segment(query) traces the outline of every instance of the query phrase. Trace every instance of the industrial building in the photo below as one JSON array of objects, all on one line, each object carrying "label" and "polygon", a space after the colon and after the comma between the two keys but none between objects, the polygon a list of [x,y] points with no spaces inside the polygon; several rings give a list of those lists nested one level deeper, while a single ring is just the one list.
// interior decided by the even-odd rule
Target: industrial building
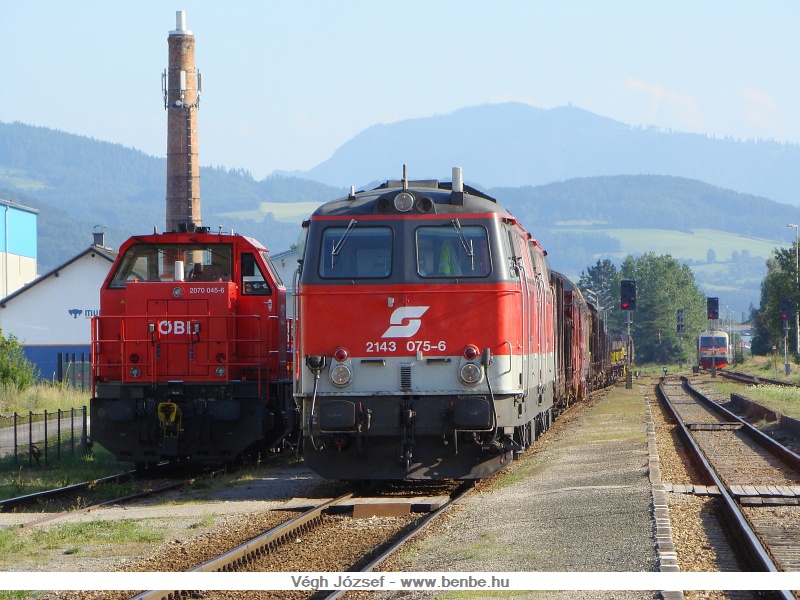
[{"label": "industrial building", "polygon": [[[61,265],[18,289],[0,300],[0,328],[6,338],[13,335],[22,346],[26,356],[38,369],[42,378],[48,380],[71,379],[65,363],[75,361],[86,363],[87,369],[91,359],[91,318],[99,313],[99,292],[117,253],[103,246],[103,233],[95,233],[93,245]],[[34,231],[32,242],[35,248],[36,239]]]}]

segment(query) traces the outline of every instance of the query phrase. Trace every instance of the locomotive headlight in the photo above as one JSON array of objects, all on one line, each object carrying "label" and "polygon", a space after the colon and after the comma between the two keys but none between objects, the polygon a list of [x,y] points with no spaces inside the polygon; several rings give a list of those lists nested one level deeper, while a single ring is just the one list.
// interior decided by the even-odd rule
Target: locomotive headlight
[{"label": "locomotive headlight", "polygon": [[468,360],[475,360],[479,353],[477,346],[470,344],[464,349],[463,356]]},{"label": "locomotive headlight", "polygon": [[410,193],[406,192],[402,192],[395,196],[394,201],[394,205],[397,210],[401,212],[408,212],[413,207],[414,201],[414,197]]},{"label": "locomotive headlight", "polygon": [[129,372],[132,377],[137,378],[140,376],[140,369],[137,367],[132,367]]},{"label": "locomotive headlight", "polygon": [[343,386],[347,385],[351,379],[351,370],[347,365],[340,364],[331,367],[329,374],[334,385]]},{"label": "locomotive headlight", "polygon": [[483,376],[483,372],[480,366],[473,363],[466,363],[461,368],[459,373],[462,381],[467,384],[474,384],[479,382]]},{"label": "locomotive headlight", "polygon": [[219,366],[218,366],[215,371],[215,372],[218,377],[225,377],[226,373],[226,371],[225,367]]}]

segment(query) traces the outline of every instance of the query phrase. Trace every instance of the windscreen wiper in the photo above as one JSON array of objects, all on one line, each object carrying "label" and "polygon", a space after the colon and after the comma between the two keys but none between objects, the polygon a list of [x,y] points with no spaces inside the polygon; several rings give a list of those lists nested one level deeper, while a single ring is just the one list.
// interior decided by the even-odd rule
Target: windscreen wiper
[{"label": "windscreen wiper", "polygon": [[340,239],[333,246],[331,256],[331,270],[334,266],[335,257],[340,253],[350,234],[354,227],[356,226],[357,222],[355,219],[351,219],[344,233]]},{"label": "windscreen wiper", "polygon": [[460,237],[461,243],[464,249],[466,254],[471,260],[471,270],[474,270],[474,253],[472,239],[468,240],[463,232],[462,228],[458,219],[453,219],[451,222],[453,226],[458,233]]}]

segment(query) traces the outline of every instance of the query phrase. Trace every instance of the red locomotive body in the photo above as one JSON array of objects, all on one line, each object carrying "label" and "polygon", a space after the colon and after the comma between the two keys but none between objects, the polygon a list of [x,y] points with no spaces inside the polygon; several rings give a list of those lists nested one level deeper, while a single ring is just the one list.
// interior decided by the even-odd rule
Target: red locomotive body
[{"label": "red locomotive body", "polygon": [[94,391],[91,406],[92,438],[119,458],[143,466],[169,458],[215,463],[233,460],[248,449],[264,451],[281,444],[296,424],[290,379],[285,290],[264,247],[252,239],[237,235],[212,234],[204,227],[192,232],[135,236],[124,243],[101,291],[100,315],[93,320],[92,344]]},{"label": "red locomotive body", "polygon": [[500,469],[551,424],[553,413],[555,339],[553,295],[542,249],[496,201],[470,188],[452,190],[448,183],[391,181],[380,188],[323,205],[305,225],[308,231],[297,298],[296,397],[303,405],[304,460],[321,475],[335,479],[482,478]]}]

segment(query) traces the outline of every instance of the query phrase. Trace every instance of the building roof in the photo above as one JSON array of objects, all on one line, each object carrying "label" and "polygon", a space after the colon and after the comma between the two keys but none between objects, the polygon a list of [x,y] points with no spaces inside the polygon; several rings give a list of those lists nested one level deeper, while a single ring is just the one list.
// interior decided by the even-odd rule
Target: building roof
[{"label": "building roof", "polygon": [[7,206],[7,207],[31,213],[38,214],[40,210],[30,207],[8,200],[0,199],[0,205]]},{"label": "building roof", "polygon": [[51,277],[58,277],[60,271],[89,254],[94,253],[112,263],[113,263],[119,253],[103,246],[92,245],[85,250],[59,266],[35,279],[4,298],[0,299],[0,308],[5,308],[8,302],[17,297],[23,294],[35,286]]}]

